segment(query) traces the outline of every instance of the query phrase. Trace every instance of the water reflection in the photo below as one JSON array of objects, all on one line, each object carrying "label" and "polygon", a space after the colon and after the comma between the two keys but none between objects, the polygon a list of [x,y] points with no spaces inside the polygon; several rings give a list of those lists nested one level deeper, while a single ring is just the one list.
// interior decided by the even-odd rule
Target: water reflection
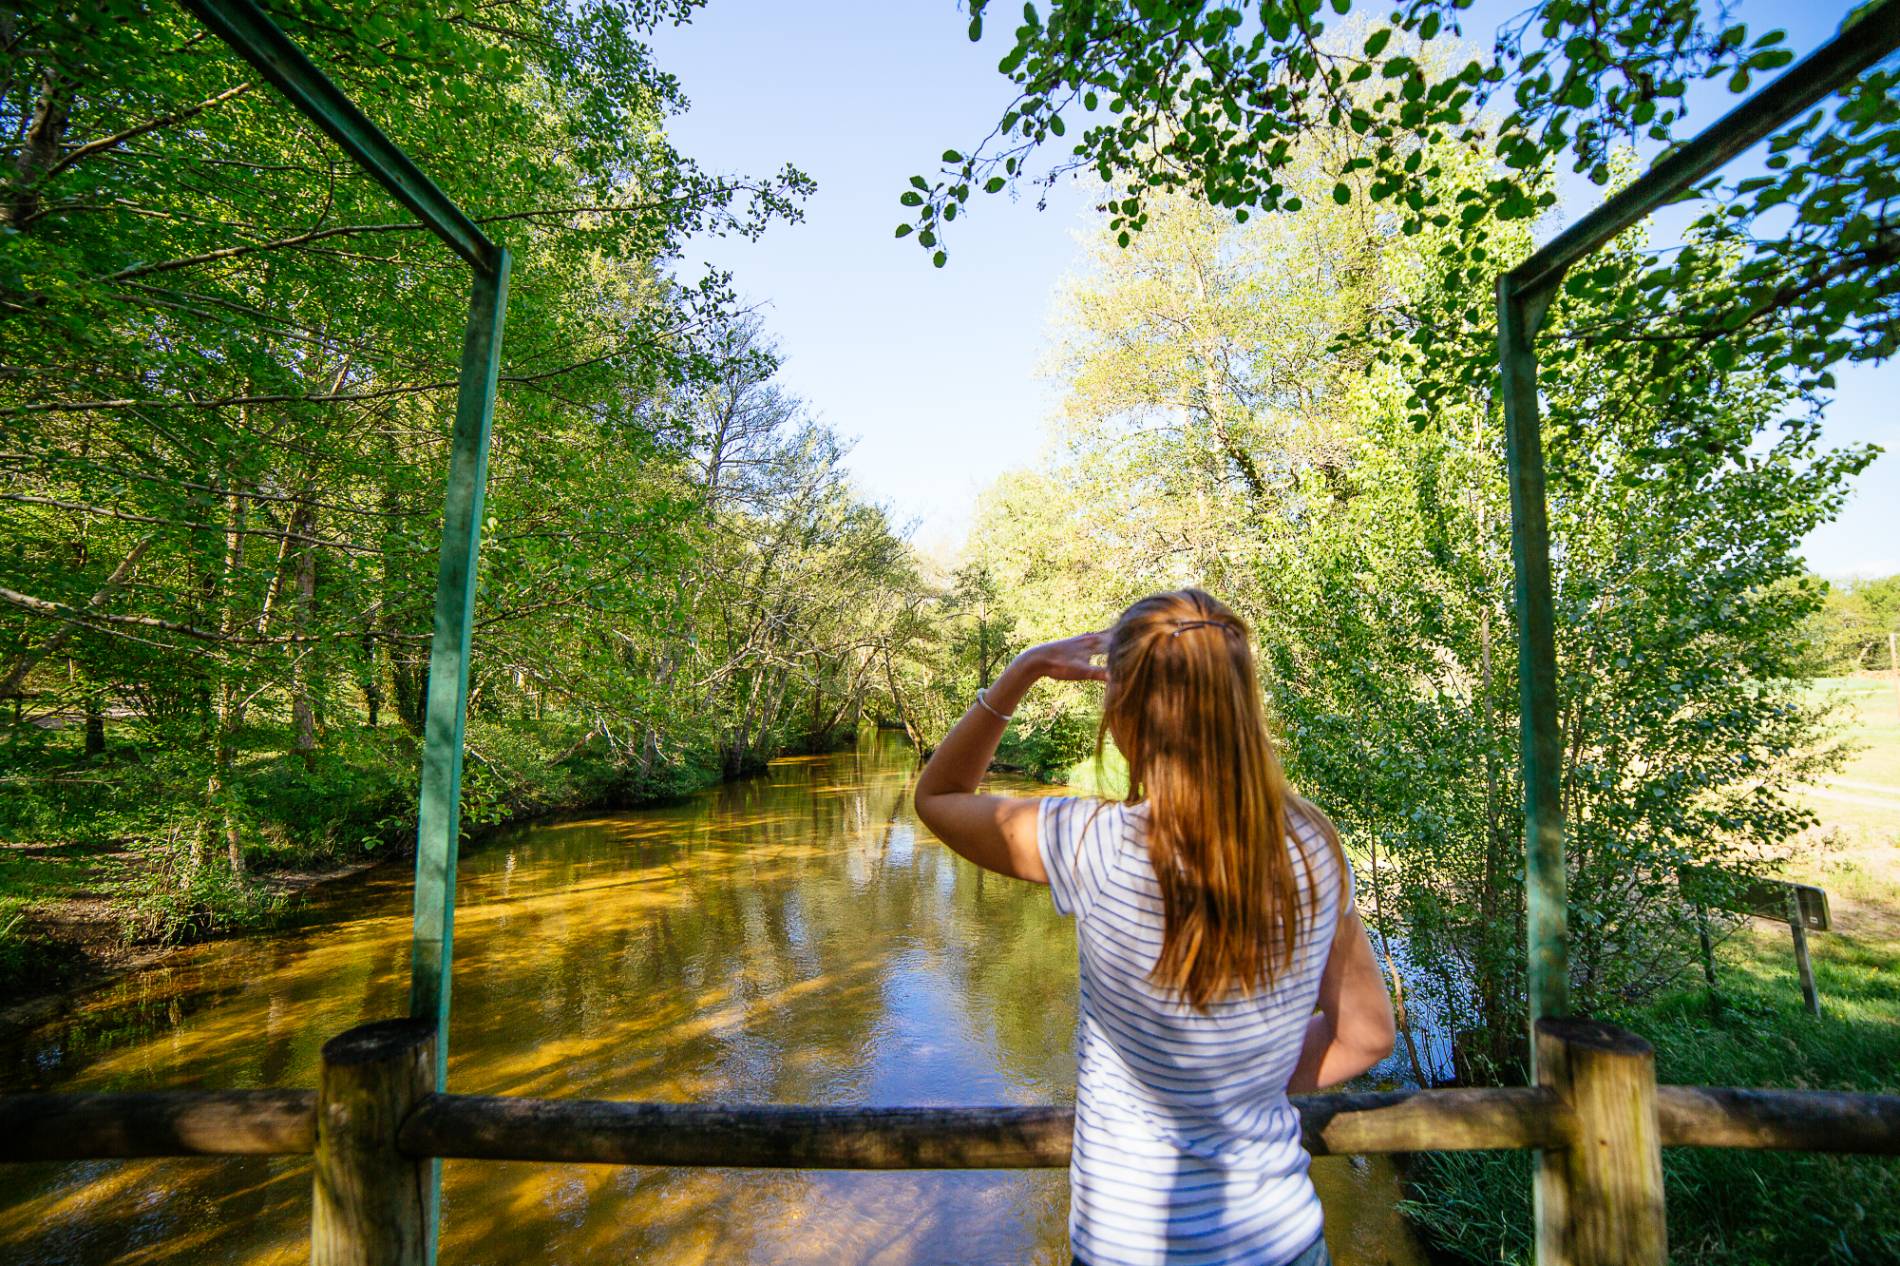
[{"label": "water reflection", "polygon": [[[548,1096],[886,1105],[1067,1101],[1073,1095],[1074,939],[1041,890],[985,876],[919,835],[907,803],[912,761],[887,740],[841,756],[776,762],[765,776],[720,788],[677,807],[536,826],[474,848],[462,861],[449,1082],[458,1091]],[[1066,1180],[1062,1172],[852,1173],[667,1170],[449,1162],[445,1167],[443,1262],[1065,1263]],[[400,1013],[407,976],[410,877],[394,866],[329,892],[313,925],[286,935],[193,948],[92,996],[72,1015],[6,1052],[6,1087],[77,1090],[313,1084],[320,1042],[358,1022]],[[295,1262],[307,1257],[308,1166],[300,1160],[114,1162],[0,1168],[0,1256],[30,1263]],[[1391,1208],[1398,1191],[1390,1168],[1326,1160],[1317,1167],[1340,1261],[1363,1266],[1419,1260]]]}]

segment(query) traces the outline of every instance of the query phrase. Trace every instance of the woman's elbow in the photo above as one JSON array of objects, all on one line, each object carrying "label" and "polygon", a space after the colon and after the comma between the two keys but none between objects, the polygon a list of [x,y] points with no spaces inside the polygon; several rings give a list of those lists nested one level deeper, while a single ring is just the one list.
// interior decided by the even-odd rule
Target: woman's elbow
[{"label": "woman's elbow", "polygon": [[1354,1030],[1352,1046],[1356,1055],[1363,1061],[1367,1069],[1391,1056],[1396,1046],[1397,1036],[1394,1016],[1389,1001],[1381,991],[1377,1005],[1366,1007]]}]

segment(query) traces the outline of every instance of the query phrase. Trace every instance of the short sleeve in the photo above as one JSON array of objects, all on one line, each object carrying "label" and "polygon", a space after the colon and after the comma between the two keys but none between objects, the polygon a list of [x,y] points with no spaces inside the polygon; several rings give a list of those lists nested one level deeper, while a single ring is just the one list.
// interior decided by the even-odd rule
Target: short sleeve
[{"label": "short sleeve", "polygon": [[1041,801],[1038,817],[1038,848],[1057,911],[1066,916],[1075,915],[1078,903],[1078,866],[1081,849],[1081,836],[1086,827],[1093,802],[1069,797],[1047,797]]},{"label": "short sleeve", "polygon": [[1313,898],[1322,902],[1337,901],[1338,916],[1342,919],[1356,911],[1356,874],[1343,846],[1334,842],[1335,838],[1325,825],[1302,807],[1289,814],[1289,842],[1311,867],[1305,882],[1320,886]]}]

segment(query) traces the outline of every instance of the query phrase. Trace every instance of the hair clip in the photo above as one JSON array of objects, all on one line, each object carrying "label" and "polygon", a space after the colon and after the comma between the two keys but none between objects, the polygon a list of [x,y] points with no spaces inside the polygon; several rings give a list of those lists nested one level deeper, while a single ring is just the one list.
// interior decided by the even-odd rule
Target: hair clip
[{"label": "hair clip", "polygon": [[1217,627],[1228,633],[1237,633],[1235,629],[1224,621],[1208,619],[1199,619],[1186,621],[1174,621],[1176,627],[1169,637],[1174,638],[1179,636],[1182,632],[1201,627]]}]

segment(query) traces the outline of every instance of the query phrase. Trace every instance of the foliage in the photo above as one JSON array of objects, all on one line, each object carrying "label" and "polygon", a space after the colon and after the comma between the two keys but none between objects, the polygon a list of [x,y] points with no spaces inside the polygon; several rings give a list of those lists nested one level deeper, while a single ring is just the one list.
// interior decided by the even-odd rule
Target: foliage
[{"label": "foliage", "polygon": [[[256,867],[392,851],[412,832],[445,463],[469,284],[468,270],[182,8],[125,2],[90,11],[31,4],[6,25],[14,66],[0,90],[8,143],[0,194],[0,640],[0,772],[10,784],[0,821],[10,839],[131,851],[120,885],[140,891],[138,928],[171,937],[268,914],[248,873]],[[464,817],[471,828],[580,801],[671,795],[795,745],[828,744],[852,729],[878,683],[867,665],[913,574],[907,549],[883,516],[844,483],[839,442],[773,383],[776,357],[722,275],[685,287],[672,273],[681,246],[698,233],[753,235],[798,216],[812,182],[790,166],[767,179],[709,174],[666,139],[684,97],[644,44],[655,24],[687,18],[693,0],[517,0],[488,10],[311,1],[272,10],[294,40],[515,257],[492,445],[471,675]]]},{"label": "foliage", "polygon": [[[978,188],[993,194],[1027,179],[1047,184],[1072,171],[1092,171],[1104,185],[1108,232],[1123,246],[1150,227],[1160,200],[1186,194],[1243,223],[1250,214],[1370,201],[1404,234],[1439,233],[1440,301],[1418,320],[1410,406],[1423,419],[1444,396],[1476,390],[1493,370],[1488,335],[1490,305],[1472,292],[1528,253],[1525,240],[1496,234],[1553,206],[1548,170],[1561,155],[1599,186],[1617,176],[1619,145],[1667,146],[1687,138],[1686,90],[1694,79],[1721,79],[1737,95],[1793,60],[1777,30],[1758,36],[1697,0],[1607,4],[1539,0],[1501,28],[1488,57],[1470,57],[1458,37],[1470,0],[1409,0],[1385,13],[1389,26],[1327,25],[1350,1],[1266,0],[1254,10],[1208,0],[1162,5],[1053,0],[1046,14],[1030,3],[998,68],[1016,90],[997,127],[970,151],[947,150],[934,180],[918,174],[900,200],[915,216],[898,227],[945,263],[944,233]],[[1701,189],[1706,208],[1682,249],[1665,258],[1598,261],[1572,271],[1565,290],[1591,305],[1592,322],[1571,332],[1577,356],[1608,340],[1638,359],[1627,376],[1667,384],[1705,363],[1718,374],[1745,363],[1803,393],[1828,390],[1835,361],[1882,359],[1900,345],[1900,231],[1894,194],[1900,155],[1900,70],[1876,65],[1851,82],[1831,110],[1816,110],[1772,138],[1766,173]],[[1688,428],[1668,440],[1725,458],[1730,437]],[[1483,159],[1480,179],[1451,178],[1450,155]],[[1302,142],[1323,131],[1354,140],[1321,153]],[[971,0],[970,38],[981,39],[988,0]],[[1032,160],[1046,146],[1056,155],[1032,177]],[[1072,143],[1066,118],[1085,122]]]},{"label": "foliage", "polygon": [[1807,630],[1817,660],[1815,675],[1842,674],[1889,668],[1889,634],[1900,631],[1900,575],[1826,584],[1820,607]]}]

